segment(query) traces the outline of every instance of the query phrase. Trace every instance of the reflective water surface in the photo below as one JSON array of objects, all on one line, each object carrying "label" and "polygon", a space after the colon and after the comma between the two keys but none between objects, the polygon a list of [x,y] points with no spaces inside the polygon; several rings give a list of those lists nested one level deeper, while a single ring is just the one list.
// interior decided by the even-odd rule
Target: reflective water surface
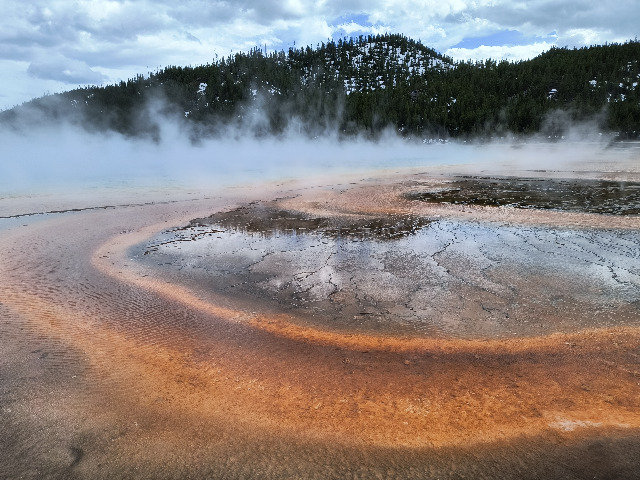
[{"label": "reflective water surface", "polygon": [[638,324],[640,301],[640,234],[636,231],[518,226],[409,216],[317,217],[279,209],[276,201],[269,204],[256,203],[194,221],[186,227],[166,232],[144,246],[143,261],[164,266],[183,280],[232,297],[259,299],[279,309],[283,308],[320,327],[340,330],[470,338],[528,336],[606,326]]}]

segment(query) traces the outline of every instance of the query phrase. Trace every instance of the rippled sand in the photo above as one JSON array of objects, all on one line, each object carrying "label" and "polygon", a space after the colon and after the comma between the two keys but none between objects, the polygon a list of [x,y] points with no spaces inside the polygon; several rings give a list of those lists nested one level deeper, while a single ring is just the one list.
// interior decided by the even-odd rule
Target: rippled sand
[{"label": "rippled sand", "polygon": [[[163,203],[119,202],[120,206],[16,218],[0,234],[0,397],[0,478],[599,478],[636,478],[640,465],[640,329],[632,320],[620,325],[497,339],[453,338],[335,331],[293,317],[305,313],[276,309],[193,286],[131,257],[131,248],[152,239],[158,232],[255,201],[279,198],[287,208],[329,216],[366,213],[438,216],[458,221],[499,222],[507,225],[592,227],[638,231],[639,217],[604,217],[593,214],[543,212],[505,208],[451,205],[438,206],[401,200],[416,177],[404,174],[365,179],[355,178],[341,184],[266,186],[262,189],[230,190],[213,198],[203,194],[163,198]],[[623,304],[618,314],[631,315]]]}]

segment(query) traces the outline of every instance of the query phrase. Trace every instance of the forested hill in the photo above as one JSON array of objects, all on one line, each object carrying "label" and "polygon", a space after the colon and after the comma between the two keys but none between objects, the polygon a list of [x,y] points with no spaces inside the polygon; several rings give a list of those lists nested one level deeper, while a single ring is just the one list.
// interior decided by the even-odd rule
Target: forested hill
[{"label": "forested hill", "polygon": [[640,41],[573,49],[554,48],[532,60],[517,62],[487,60],[482,62],[456,62],[402,35],[379,35],[332,41],[315,46],[265,53],[259,49],[214,60],[211,64],[194,67],[171,66],[112,86],[82,88],[36,99],[0,114],[0,121],[20,128],[21,123],[68,120],[82,125],[89,130],[112,130],[134,136],[159,135],[158,118],[171,117],[184,123],[192,136],[217,136],[233,127],[239,135],[278,135],[292,130],[310,136],[331,132],[341,135],[376,135],[390,127],[404,135],[419,138],[439,138],[541,134],[560,137],[568,121],[595,121],[599,129],[615,133],[621,138],[637,138],[640,132]]}]

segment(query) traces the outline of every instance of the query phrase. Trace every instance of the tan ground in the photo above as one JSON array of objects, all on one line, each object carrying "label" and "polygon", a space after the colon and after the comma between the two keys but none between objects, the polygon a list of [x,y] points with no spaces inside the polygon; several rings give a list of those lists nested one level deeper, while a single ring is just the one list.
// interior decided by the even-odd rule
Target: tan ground
[{"label": "tan ground", "polygon": [[639,228],[638,217],[607,219],[593,215],[536,213],[505,209],[412,205],[397,198],[418,172],[407,172],[366,180],[359,178],[322,186],[291,184],[225,192],[223,196],[207,199],[201,194],[164,204],[146,204],[57,215],[0,232],[0,386],[0,449],[6,452],[0,463],[0,478],[346,478],[634,478],[640,466],[640,328],[616,328],[530,338],[479,341],[349,335],[303,326],[287,317],[246,310],[220,296],[215,303],[155,275],[126,257],[126,249],[160,230],[249,200],[291,196],[288,207],[316,213],[402,212],[501,222]]}]

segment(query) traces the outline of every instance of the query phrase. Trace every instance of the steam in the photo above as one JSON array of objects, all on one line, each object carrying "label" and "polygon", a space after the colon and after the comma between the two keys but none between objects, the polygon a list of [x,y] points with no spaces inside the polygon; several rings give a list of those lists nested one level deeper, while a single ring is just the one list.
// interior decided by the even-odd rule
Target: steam
[{"label": "steam", "polygon": [[[612,158],[616,155],[628,159],[630,152],[620,155],[610,148],[612,137],[600,133],[600,120],[573,125],[568,115],[558,114],[547,121],[549,126],[541,136],[523,139],[506,137],[475,143],[459,143],[436,138],[406,139],[389,130],[374,140],[358,137],[346,137],[327,121],[315,128],[296,118],[286,118],[285,127],[278,135],[267,135],[270,112],[258,102],[232,122],[215,125],[215,132],[203,132],[178,116],[160,99],[154,98],[136,116],[136,128],[144,134],[139,137],[127,137],[116,133],[86,130],[80,117],[67,116],[65,121],[54,125],[41,121],[36,111],[25,110],[0,129],[3,157],[0,166],[0,197],[55,192],[85,191],[93,189],[126,188],[198,188],[213,192],[218,188],[241,183],[291,178],[300,178],[330,175],[338,183],[345,172],[416,167],[427,171],[441,165],[473,166],[478,172],[507,173],[514,170],[547,168],[560,170]],[[553,138],[545,133],[556,132]],[[336,118],[327,114],[324,119]]]}]

